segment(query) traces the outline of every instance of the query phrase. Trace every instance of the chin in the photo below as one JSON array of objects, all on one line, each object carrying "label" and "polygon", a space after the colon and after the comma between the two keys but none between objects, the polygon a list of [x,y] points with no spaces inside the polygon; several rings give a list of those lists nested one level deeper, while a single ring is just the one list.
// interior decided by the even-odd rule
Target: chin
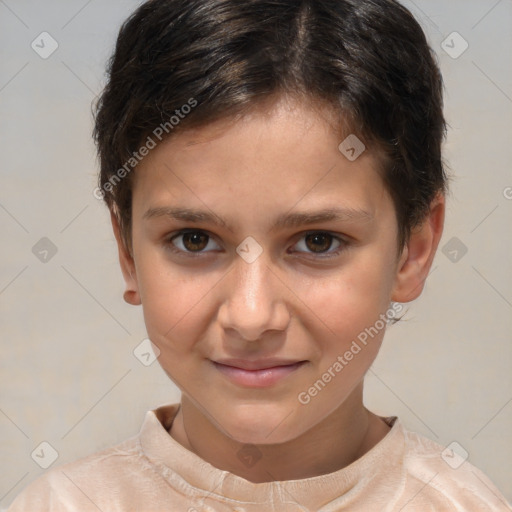
[{"label": "chin", "polygon": [[281,414],[269,414],[268,410],[268,406],[263,406],[263,410],[259,411],[254,409],[248,418],[245,414],[242,416],[238,415],[233,411],[231,411],[231,417],[228,423],[223,422],[222,427],[227,435],[235,441],[244,444],[264,445],[267,444],[281,444],[292,440],[296,438],[307,429],[301,429],[297,421],[286,411]]}]

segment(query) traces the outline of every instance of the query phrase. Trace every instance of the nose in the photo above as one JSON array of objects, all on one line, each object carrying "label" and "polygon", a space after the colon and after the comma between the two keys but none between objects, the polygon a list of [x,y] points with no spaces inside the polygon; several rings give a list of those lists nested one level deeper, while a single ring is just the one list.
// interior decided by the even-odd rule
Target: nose
[{"label": "nose", "polygon": [[229,274],[224,290],[225,299],[219,309],[218,316],[219,323],[224,330],[235,330],[240,338],[250,341],[255,341],[261,338],[267,330],[282,331],[286,329],[290,321],[290,315],[285,300],[286,287],[269,267],[267,260],[262,256],[250,264],[241,258],[237,258],[233,264],[237,267]]}]

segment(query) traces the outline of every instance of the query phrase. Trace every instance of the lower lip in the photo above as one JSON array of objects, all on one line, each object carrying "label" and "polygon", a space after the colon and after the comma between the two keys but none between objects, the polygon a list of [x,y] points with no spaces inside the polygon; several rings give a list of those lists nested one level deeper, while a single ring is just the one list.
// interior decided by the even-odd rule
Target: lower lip
[{"label": "lower lip", "polygon": [[236,384],[243,386],[257,388],[267,387],[275,384],[301,367],[306,362],[304,361],[292,365],[280,366],[258,370],[247,370],[226,365],[214,362],[215,367],[230,380]]}]

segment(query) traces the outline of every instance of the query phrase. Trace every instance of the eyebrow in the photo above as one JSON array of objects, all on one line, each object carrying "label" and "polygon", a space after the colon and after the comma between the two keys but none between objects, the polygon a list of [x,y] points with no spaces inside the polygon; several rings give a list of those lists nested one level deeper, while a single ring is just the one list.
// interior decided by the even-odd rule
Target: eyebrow
[{"label": "eyebrow", "polygon": [[[352,221],[367,222],[373,220],[374,215],[362,209],[348,208],[327,208],[316,211],[309,211],[290,213],[286,213],[279,216],[272,225],[270,231],[274,231],[278,229],[290,228],[329,221]],[[148,209],[143,215],[143,219],[148,219],[163,217],[194,223],[209,223],[217,226],[221,226],[233,232],[233,230],[231,226],[218,216],[210,212],[188,208],[172,207],[156,207]]]}]

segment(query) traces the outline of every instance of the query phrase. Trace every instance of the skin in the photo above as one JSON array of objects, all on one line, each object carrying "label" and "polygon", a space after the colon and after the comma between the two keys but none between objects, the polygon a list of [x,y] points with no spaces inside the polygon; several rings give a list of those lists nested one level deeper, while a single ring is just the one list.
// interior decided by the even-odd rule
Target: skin
[{"label": "skin", "polygon": [[[170,430],[170,436],[214,466],[255,482],[309,478],[339,470],[362,456],[386,435],[390,427],[363,405],[363,378],[378,353],[384,333],[384,328],[307,404],[299,403],[298,394],[309,389],[365,329],[374,324],[393,302],[409,302],[420,295],[442,233],[445,207],[443,195],[437,195],[423,224],[415,229],[402,253],[397,253],[397,225],[394,205],[377,171],[380,159],[368,149],[352,163],[337,148],[345,136],[333,129],[326,112],[298,100],[279,98],[270,108],[255,110],[238,121],[224,120],[205,127],[178,133],[151,151],[136,169],[133,192],[132,247],[127,251],[115,215],[111,216],[126,285],[125,300],[133,305],[142,304],[149,337],[159,350],[161,367],[182,391],[182,404]],[[243,387],[229,381],[210,361],[228,357],[247,359],[277,357],[308,362],[273,386],[258,389]],[[272,223],[281,214],[321,210],[330,206],[365,210],[367,217],[350,217],[270,230]],[[160,215],[144,218],[149,208],[184,207],[204,210],[224,220],[229,228],[206,221],[191,222]],[[248,235],[254,238],[264,251],[250,264],[235,251]],[[260,459],[249,467],[237,455],[246,444]],[[199,238],[173,237],[184,228],[200,231]],[[307,236],[309,231],[328,233],[319,243]]]}]

